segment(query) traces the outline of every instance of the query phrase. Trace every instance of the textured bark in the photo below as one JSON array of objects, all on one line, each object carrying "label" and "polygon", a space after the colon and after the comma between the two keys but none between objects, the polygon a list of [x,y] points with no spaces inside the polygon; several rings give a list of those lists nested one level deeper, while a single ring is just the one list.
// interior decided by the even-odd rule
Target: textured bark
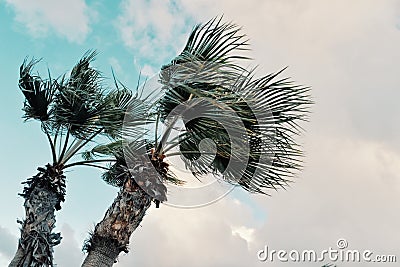
[{"label": "textured bark", "polygon": [[117,258],[120,252],[119,248],[118,243],[113,244],[116,241],[111,240],[107,240],[107,238],[103,238],[103,239],[98,236],[97,237],[93,236],[92,238],[97,240],[91,242],[96,243],[94,247],[87,256],[84,261],[83,266],[98,267],[105,267],[112,266]]},{"label": "textured bark", "polygon": [[53,247],[61,242],[61,237],[59,233],[51,233],[55,226],[55,210],[60,206],[60,192],[55,188],[61,188],[55,184],[61,182],[57,179],[65,179],[61,174],[55,175],[47,170],[40,168],[40,173],[27,181],[27,185],[24,189],[24,193],[20,195],[25,198],[24,204],[26,216],[24,221],[19,221],[22,225],[20,238],[17,252],[8,267],[42,267],[53,266]]},{"label": "textured bark", "polygon": [[124,251],[127,252],[130,237],[133,232],[140,224],[144,216],[146,211],[150,206],[153,198],[138,186],[132,179],[128,179],[111,206],[108,209],[102,221],[96,225],[95,230],[91,238],[84,247],[89,252],[82,265],[83,267],[96,266],[106,267],[111,266],[115,263],[120,252]]},{"label": "textured bark", "polygon": [[24,250],[23,251],[22,247],[18,246],[18,249],[13,259],[9,265],[10,267],[13,266],[18,266],[18,263],[22,261],[25,255]]}]

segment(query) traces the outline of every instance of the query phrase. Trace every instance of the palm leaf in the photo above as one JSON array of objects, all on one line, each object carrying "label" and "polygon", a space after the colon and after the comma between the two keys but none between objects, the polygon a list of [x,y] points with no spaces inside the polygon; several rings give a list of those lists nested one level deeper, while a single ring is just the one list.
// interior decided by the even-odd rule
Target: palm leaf
[{"label": "palm leaf", "polygon": [[55,104],[53,110],[55,117],[55,123],[69,130],[72,135],[83,139],[97,131],[99,127],[98,122],[101,115],[108,109],[103,94],[104,90],[101,84],[101,76],[99,72],[90,66],[97,53],[89,51],[83,57],[75,66],[71,72],[70,76],[67,80],[64,76],[58,85]]},{"label": "palm leaf", "polygon": [[[207,105],[189,108],[180,114],[188,132],[181,136],[180,150],[185,152],[183,158],[194,174],[203,174],[211,172],[219,175],[226,181],[240,185],[245,189],[251,192],[266,193],[265,189],[281,187],[287,184],[294,173],[301,165],[301,153],[298,146],[294,141],[293,137],[301,131],[297,122],[306,119],[307,107],[311,104],[308,93],[309,89],[305,87],[295,85],[287,79],[276,80],[279,73],[269,75],[254,80],[252,72],[245,73],[227,88],[223,86],[217,87],[221,90],[210,91],[203,95],[210,99],[216,99],[215,104],[211,102]],[[199,161],[200,154],[199,145],[201,141],[207,138],[213,140],[217,148],[215,157],[211,165],[206,165],[209,160]]]},{"label": "palm leaf", "polygon": [[34,119],[39,120],[43,122],[48,120],[50,116],[50,112],[51,106],[56,87],[56,81],[49,78],[49,80],[43,80],[38,76],[31,74],[32,70],[35,64],[36,64],[40,61],[33,59],[30,62],[24,61],[20,68],[20,72],[19,87],[24,95],[25,97],[25,101],[23,111],[25,112],[24,117],[27,119]]},{"label": "palm leaf", "polygon": [[232,56],[231,51],[247,50],[248,41],[243,34],[240,34],[240,28],[236,25],[232,23],[222,23],[222,17],[218,18],[216,17],[203,24],[196,25],[190,34],[186,44],[181,54],[172,61],[172,64],[180,64],[188,62],[186,56],[192,57],[192,56],[196,57],[198,61],[211,61],[221,63],[227,63],[233,59],[246,58],[237,54]]},{"label": "palm leaf", "polygon": [[[165,95],[160,102],[161,119],[163,119],[180,103],[188,100],[193,93],[185,89],[192,88],[199,90],[211,91],[215,89],[215,83],[210,81],[218,79],[219,83],[227,80],[232,79],[233,71],[245,71],[233,61],[236,59],[249,59],[237,52],[247,50],[247,40],[244,35],[240,34],[240,29],[237,25],[230,23],[222,23],[222,17],[213,19],[204,24],[199,24],[193,29],[183,50],[180,55],[173,59],[170,64],[165,65],[161,68],[160,77],[160,82],[164,85]],[[207,83],[200,82],[207,79]],[[183,82],[187,80],[191,82]]]},{"label": "palm leaf", "polygon": [[[131,177],[132,173],[129,168],[131,168],[137,165],[146,166],[157,171],[158,172],[149,172],[157,176],[161,175],[164,181],[167,181],[174,184],[181,184],[184,182],[178,179],[168,168],[168,164],[157,161],[152,161],[151,149],[155,145],[144,139],[138,139],[127,143],[121,140],[116,141],[103,145],[99,145],[94,147],[90,150],[83,153],[83,157],[85,160],[89,160],[100,157],[111,156],[115,158],[117,161],[109,166],[109,170],[103,173],[102,176],[103,180],[112,186],[121,187],[127,179]],[[152,178],[150,177],[142,177],[147,180]],[[138,181],[138,177],[134,177],[135,181]],[[147,166],[151,163],[151,166]]]},{"label": "palm leaf", "polygon": [[121,84],[122,86],[108,92],[103,100],[106,104],[106,108],[101,116],[99,122],[104,128],[104,133],[113,139],[124,137],[136,138],[145,132],[144,125],[149,122],[149,110],[150,108],[146,98],[142,99],[138,93],[134,93],[130,90]]},{"label": "palm leaf", "polygon": [[[215,18],[203,25],[199,25],[194,28],[182,53],[161,69],[160,80],[165,92],[159,103],[160,118],[163,122],[168,118],[180,116],[184,122],[187,132],[181,135],[179,146],[186,164],[194,174],[205,174],[211,172],[231,183],[238,184],[250,192],[266,193],[265,189],[281,187],[288,183],[296,170],[301,167],[301,152],[293,137],[300,132],[299,121],[305,120],[310,102],[307,87],[294,85],[289,79],[276,79],[281,72],[254,79],[254,69],[248,71],[235,63],[233,59],[246,58],[237,53],[246,48],[247,42],[239,32],[239,27],[229,23],[224,24]],[[203,156],[198,145],[205,139],[211,139],[216,145],[215,155]],[[209,99],[209,103],[188,101],[190,99]],[[215,156],[210,165],[209,161],[211,156]]]}]

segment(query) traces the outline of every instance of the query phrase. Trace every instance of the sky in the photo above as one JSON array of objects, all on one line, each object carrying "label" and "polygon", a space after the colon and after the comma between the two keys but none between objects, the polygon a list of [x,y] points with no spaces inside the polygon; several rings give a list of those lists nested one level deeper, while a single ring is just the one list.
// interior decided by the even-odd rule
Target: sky
[{"label": "sky", "polygon": [[[70,70],[74,63],[89,49],[97,49],[99,53],[94,66],[110,77],[112,67],[121,81],[131,88],[135,87],[139,73],[150,77],[180,51],[191,29],[195,24],[223,14],[226,21],[232,21],[242,26],[251,43],[251,55],[261,75],[289,66],[284,74],[297,82],[311,87],[314,101],[310,122],[304,125],[306,131],[299,139],[305,151],[304,169],[289,188],[271,193],[270,197],[248,194],[239,188],[212,205],[196,209],[181,209],[163,205],[160,209],[150,208],[141,226],[132,236],[129,254],[120,256],[118,266],[167,267],[194,266],[210,267],[269,266],[321,266],[321,263],[261,262],[256,254],[266,246],[276,250],[323,250],[336,247],[338,239],[347,239],[349,249],[370,250],[375,254],[396,255],[400,262],[399,240],[400,156],[399,123],[400,107],[397,103],[400,97],[398,67],[400,60],[400,1],[392,0],[375,1],[371,0],[336,1],[316,0],[258,0],[238,1],[234,0],[158,1],[153,0],[93,1],[78,0],[64,1],[42,0],[33,1],[13,0],[0,0],[0,79],[1,163],[0,196],[0,266],[6,266],[16,250],[19,230],[16,220],[24,215],[22,198],[17,195],[22,189],[21,182],[36,173],[36,168],[50,161],[49,145],[36,122],[23,122],[22,113],[23,98],[17,86],[19,66],[26,57],[43,58],[38,69],[44,71],[48,68],[57,76]],[[83,242],[115,197],[118,190],[102,182],[98,171],[78,168],[68,174],[66,201],[57,216],[57,231],[62,231],[63,243],[55,248],[55,260],[58,266],[79,266],[85,256],[81,250]],[[397,263],[352,263],[338,262],[337,266],[395,266]]]}]

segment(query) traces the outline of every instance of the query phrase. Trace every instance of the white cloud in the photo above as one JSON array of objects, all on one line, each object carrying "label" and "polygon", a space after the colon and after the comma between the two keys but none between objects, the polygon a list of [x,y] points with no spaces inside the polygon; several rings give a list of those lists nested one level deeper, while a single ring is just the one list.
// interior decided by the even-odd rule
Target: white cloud
[{"label": "white cloud", "polygon": [[146,64],[147,65],[144,65],[141,71],[141,75],[142,74],[145,76],[150,77],[154,76],[156,72],[154,70],[151,66]]},{"label": "white cloud", "polygon": [[253,228],[249,228],[243,225],[238,227],[233,226],[231,227],[233,236],[234,235],[237,235],[247,241],[247,243],[250,243],[255,240],[254,239],[255,229]]},{"label": "white cloud", "polygon": [[140,0],[123,0],[121,6],[122,13],[114,23],[124,43],[140,61],[147,60],[158,66],[169,61],[183,47],[186,36],[192,25],[186,23],[191,17],[183,11],[173,0],[161,1],[152,0],[148,1]]},{"label": "white cloud", "polygon": [[55,33],[60,36],[67,38],[71,42],[82,43],[90,31],[90,20],[94,14],[88,7],[84,0],[59,1],[47,0],[26,1],[22,0],[6,0],[6,3],[14,9],[15,13],[15,20],[24,25],[27,29],[28,33],[35,37],[42,37],[46,36],[50,33]]}]

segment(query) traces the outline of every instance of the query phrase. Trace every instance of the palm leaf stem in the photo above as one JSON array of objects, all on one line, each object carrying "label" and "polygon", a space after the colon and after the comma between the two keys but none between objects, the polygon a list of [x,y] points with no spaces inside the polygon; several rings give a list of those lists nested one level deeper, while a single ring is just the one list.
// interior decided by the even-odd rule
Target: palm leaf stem
[{"label": "palm leaf stem", "polygon": [[101,169],[108,171],[111,169],[103,166],[102,166],[94,164],[86,163],[82,163],[80,164],[75,166],[84,166],[93,167]]},{"label": "palm leaf stem", "polygon": [[184,155],[186,153],[190,154],[195,153],[200,153],[202,155],[215,155],[215,153],[210,152],[206,152],[190,151],[178,151],[180,152],[176,152],[165,154],[164,153],[165,157],[168,157]]},{"label": "palm leaf stem", "polygon": [[77,153],[81,149],[87,144],[94,138],[104,130],[104,128],[102,128],[97,131],[91,136],[87,139],[81,139],[68,151],[67,152],[64,158],[64,159],[61,160],[60,164],[64,164]]},{"label": "palm leaf stem", "polygon": [[114,159],[104,159],[100,160],[90,160],[74,162],[70,164],[65,165],[63,169],[65,169],[75,166],[88,164],[92,163],[109,162],[115,162],[118,160]]},{"label": "palm leaf stem", "polygon": [[179,116],[175,116],[174,120],[173,120],[164,133],[157,148],[155,152],[155,154],[158,154],[160,156],[163,152],[163,147],[169,137],[174,126],[178,120],[179,118]]},{"label": "palm leaf stem", "polygon": [[158,145],[158,130],[160,115],[160,113],[158,113],[157,116],[155,123],[155,147],[159,146]]},{"label": "palm leaf stem", "polygon": [[56,153],[55,146],[50,136],[50,134],[49,134],[47,129],[45,128],[47,127],[43,127],[46,135],[48,139],[51,149],[52,156],[53,160],[53,164],[55,164],[57,162]]},{"label": "palm leaf stem", "polygon": [[59,162],[61,162],[64,156],[68,145],[70,134],[70,127],[68,127],[68,128],[65,140],[61,154],[59,156]]},{"label": "palm leaf stem", "polygon": [[[172,123],[169,125],[164,134],[162,137],[162,138],[156,149],[155,154],[158,154],[159,156],[166,151],[163,151],[163,144],[166,143],[166,142],[169,137],[174,126],[178,120],[179,118],[179,116],[175,116],[175,117]],[[191,93],[188,99],[189,102],[193,97],[194,96],[193,93]]]}]

